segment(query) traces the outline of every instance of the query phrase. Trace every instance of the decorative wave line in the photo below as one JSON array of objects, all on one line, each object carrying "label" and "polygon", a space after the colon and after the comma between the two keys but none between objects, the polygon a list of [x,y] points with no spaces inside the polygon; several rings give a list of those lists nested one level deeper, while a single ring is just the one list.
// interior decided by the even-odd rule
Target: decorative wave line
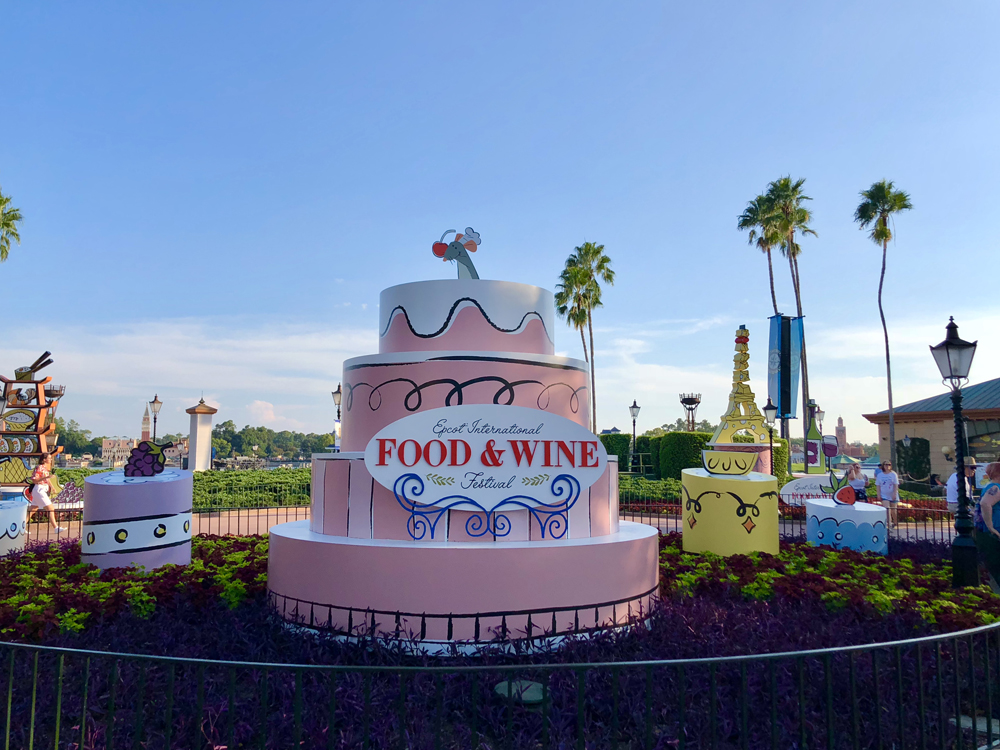
[{"label": "decorative wave line", "polygon": [[[460,405],[464,404],[464,389],[477,383],[492,382],[500,383],[500,387],[493,396],[492,403],[500,405],[512,405],[515,399],[515,391],[519,386],[530,385],[544,385],[541,381],[533,380],[509,381],[498,376],[483,376],[462,382],[449,378],[433,380],[420,384],[410,378],[396,378],[385,381],[376,386],[363,382],[345,384],[345,409],[348,413],[353,409],[354,392],[356,388],[367,387],[371,389],[368,400],[369,409],[376,411],[381,407],[383,399],[381,389],[393,383],[405,383],[412,386],[403,399],[404,408],[410,412],[417,412],[423,405],[423,391],[428,388],[440,385],[451,385],[444,399],[444,406]],[[587,390],[586,384],[575,389],[569,384],[561,382],[544,386],[536,399],[536,405],[539,410],[546,411],[551,403],[550,389],[563,387],[570,389],[569,404],[572,414],[578,413],[580,406],[580,393]]]},{"label": "decorative wave line", "polygon": [[406,525],[412,540],[419,541],[429,533],[434,538],[438,523],[444,514],[453,508],[464,510],[470,505],[476,508],[465,522],[465,530],[470,537],[479,538],[491,532],[497,537],[507,536],[511,530],[510,519],[498,510],[525,508],[539,525],[541,538],[559,539],[564,537],[568,529],[568,511],[575,505],[581,493],[580,482],[570,474],[559,474],[551,481],[550,490],[559,503],[540,503],[536,498],[525,495],[514,495],[506,498],[489,510],[471,498],[457,494],[444,497],[432,504],[424,504],[412,499],[423,494],[425,485],[418,474],[408,473],[397,478],[392,488],[398,504],[411,514]]},{"label": "decorative wave line", "polygon": [[478,308],[483,317],[489,325],[499,332],[507,334],[515,333],[521,330],[528,318],[534,316],[541,324],[547,338],[551,344],[553,340],[540,313],[536,311],[530,311],[524,314],[519,324],[511,329],[504,329],[493,322],[483,307],[476,299],[469,297],[464,297],[455,301],[448,313],[445,321],[438,330],[427,334],[419,333],[415,330],[404,306],[398,305],[389,313],[387,325],[380,334],[380,338],[386,335],[396,316],[397,311],[401,312],[411,333],[419,338],[428,339],[437,337],[448,329],[459,305],[463,302],[470,302]]}]

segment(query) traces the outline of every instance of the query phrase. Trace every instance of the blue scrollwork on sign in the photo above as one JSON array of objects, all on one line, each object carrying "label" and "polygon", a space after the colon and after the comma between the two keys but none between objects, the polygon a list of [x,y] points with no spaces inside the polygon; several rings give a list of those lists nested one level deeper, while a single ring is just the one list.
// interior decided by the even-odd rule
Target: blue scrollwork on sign
[{"label": "blue scrollwork on sign", "polygon": [[551,481],[550,490],[556,501],[552,503],[539,502],[536,498],[525,495],[514,495],[506,498],[489,510],[471,498],[456,494],[441,498],[432,505],[425,505],[416,500],[424,491],[424,482],[418,474],[410,473],[401,476],[394,482],[393,491],[398,503],[411,514],[406,525],[412,539],[421,540],[430,532],[431,537],[435,537],[435,530],[445,512],[454,508],[467,511],[470,506],[475,509],[465,523],[466,533],[472,537],[481,537],[491,532],[497,537],[507,536],[511,530],[510,518],[498,511],[525,508],[538,524],[542,538],[558,539],[564,537],[568,528],[568,511],[578,501],[581,491],[580,483],[573,475],[559,474]]}]

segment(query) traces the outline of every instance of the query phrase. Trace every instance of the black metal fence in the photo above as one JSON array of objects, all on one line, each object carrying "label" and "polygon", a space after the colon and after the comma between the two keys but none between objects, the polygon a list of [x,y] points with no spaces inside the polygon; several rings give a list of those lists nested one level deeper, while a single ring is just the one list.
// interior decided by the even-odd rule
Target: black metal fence
[{"label": "black metal fence", "polygon": [[181,659],[0,644],[0,668],[7,672],[5,748],[228,748],[473,748],[478,750],[572,748],[718,748],[726,750],[768,748],[991,748],[1000,734],[994,716],[1000,717],[996,677],[1000,668],[1000,624],[954,634],[876,645],[757,656],[621,663],[451,667],[398,667],[261,664]]}]

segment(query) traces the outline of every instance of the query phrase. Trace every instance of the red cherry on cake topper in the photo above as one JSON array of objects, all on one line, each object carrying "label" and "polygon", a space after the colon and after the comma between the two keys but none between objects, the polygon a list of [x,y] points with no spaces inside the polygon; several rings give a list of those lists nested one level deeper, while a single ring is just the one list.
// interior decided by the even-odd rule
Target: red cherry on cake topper
[{"label": "red cherry on cake topper", "polygon": [[448,244],[443,242],[435,242],[432,246],[432,250],[435,256],[443,258],[448,248]]}]

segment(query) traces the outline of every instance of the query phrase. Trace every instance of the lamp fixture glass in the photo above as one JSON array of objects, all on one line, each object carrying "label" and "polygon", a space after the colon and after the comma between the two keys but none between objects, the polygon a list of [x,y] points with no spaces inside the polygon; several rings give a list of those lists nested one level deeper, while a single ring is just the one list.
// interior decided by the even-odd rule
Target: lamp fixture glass
[{"label": "lamp fixture glass", "polygon": [[825,411],[817,407],[815,413],[816,420],[820,423],[824,422]]},{"label": "lamp fixture glass", "polygon": [[341,405],[342,395],[342,390],[341,385],[339,382],[336,390],[332,392],[332,395],[335,406],[339,407]]},{"label": "lamp fixture glass", "polygon": [[902,441],[903,445],[905,448],[909,448],[911,444],[911,438],[907,435],[905,435]]},{"label": "lamp fixture glass", "polygon": [[629,408],[630,413],[633,420],[637,418],[641,407],[638,406],[635,399],[634,399],[632,404]]},{"label": "lamp fixture glass", "polygon": [[764,417],[767,424],[773,426],[776,420],[778,409],[771,401],[770,397],[768,397],[767,404],[763,407]]},{"label": "lamp fixture glass", "polygon": [[149,401],[152,412],[154,416],[158,414],[161,408],[163,403],[158,399],[158,395],[154,395],[154,400],[150,402]]},{"label": "lamp fixture glass", "polygon": [[946,339],[935,346],[930,347],[931,352],[942,376],[942,380],[947,383],[954,389],[960,388],[968,378],[969,373],[978,342],[970,342],[962,340],[958,334],[958,327],[952,316],[946,328]]}]

